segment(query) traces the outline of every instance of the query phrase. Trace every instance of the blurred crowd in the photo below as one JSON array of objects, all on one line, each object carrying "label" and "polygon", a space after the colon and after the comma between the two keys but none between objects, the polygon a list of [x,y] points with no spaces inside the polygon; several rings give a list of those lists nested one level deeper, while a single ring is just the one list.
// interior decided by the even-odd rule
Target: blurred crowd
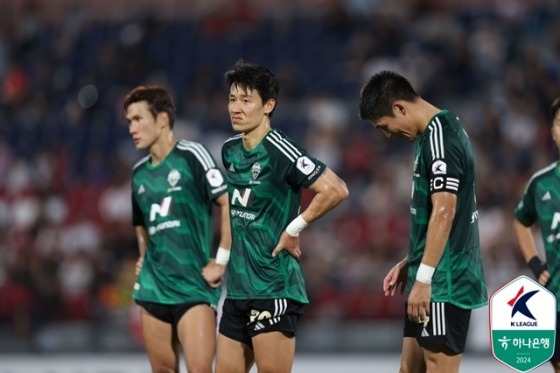
[{"label": "blurred crowd", "polygon": [[[71,320],[93,321],[129,313],[137,247],[131,220],[130,183],[132,165],[145,154],[135,150],[120,108],[126,91],[140,84],[160,84],[172,90],[178,109],[175,136],[204,143],[218,160],[222,142],[232,135],[227,109],[227,92],[222,75],[240,58],[270,67],[280,79],[280,97],[272,124],[303,145],[314,156],[324,161],[347,182],[351,197],[327,217],[309,227],[302,236],[302,259],[311,303],[303,320],[375,320],[401,317],[401,298],[384,298],[380,287],[387,270],[407,254],[413,144],[387,138],[357,116],[359,88],[372,73],[389,68],[406,75],[423,97],[437,106],[459,114],[471,137],[476,159],[481,243],[490,291],[526,270],[512,235],[513,211],[531,174],[558,158],[558,151],[550,137],[549,103],[560,94],[560,8],[559,2],[504,0],[468,6],[463,2],[441,1],[339,0],[274,2],[274,12],[258,6],[256,1],[217,1],[215,10],[177,18],[161,17],[152,9],[116,19],[99,19],[83,9],[72,8],[56,23],[41,18],[41,1],[23,2],[13,19],[4,12],[0,28],[0,325],[12,327],[20,336],[30,336],[48,323]],[[314,196],[305,193],[304,205]]]}]

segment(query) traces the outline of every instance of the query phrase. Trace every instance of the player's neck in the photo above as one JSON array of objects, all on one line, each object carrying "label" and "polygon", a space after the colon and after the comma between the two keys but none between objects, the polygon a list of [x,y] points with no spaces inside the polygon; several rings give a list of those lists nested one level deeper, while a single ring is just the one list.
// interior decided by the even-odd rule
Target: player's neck
[{"label": "player's neck", "polygon": [[267,118],[266,121],[262,122],[259,126],[248,132],[244,132],[242,137],[243,145],[246,150],[251,150],[255,148],[262,140],[271,129],[269,120]]},{"label": "player's neck", "polygon": [[174,137],[172,131],[162,135],[150,148],[150,157],[151,165],[155,166],[162,162],[169,154],[173,149],[177,141]]},{"label": "player's neck", "polygon": [[418,129],[420,134],[424,132],[428,126],[430,121],[434,116],[442,111],[442,110],[438,108],[426,101],[421,99],[414,104],[418,106],[416,107],[415,113],[418,125]]}]

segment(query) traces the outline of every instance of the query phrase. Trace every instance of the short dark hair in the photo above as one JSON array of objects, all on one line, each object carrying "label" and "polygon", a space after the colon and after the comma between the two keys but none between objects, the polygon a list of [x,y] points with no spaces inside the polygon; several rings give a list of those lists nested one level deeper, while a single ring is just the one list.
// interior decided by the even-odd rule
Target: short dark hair
[{"label": "short dark hair", "polygon": [[169,120],[169,126],[172,130],[174,124],[175,116],[175,105],[171,93],[165,88],[157,86],[138,86],[129,92],[124,99],[123,106],[124,110],[126,111],[130,105],[137,102],[146,101],[149,110],[155,118],[159,113],[164,112],[168,114]]},{"label": "short dark hair", "polygon": [[370,78],[362,88],[360,93],[359,114],[361,119],[375,121],[385,116],[394,117],[392,105],[395,101],[400,100],[409,102],[413,102],[420,97],[415,91],[407,79],[395,72],[391,71],[381,71]]},{"label": "short dark hair", "polygon": [[[242,60],[238,60],[231,70],[225,73],[225,79],[228,89],[234,84],[246,90],[256,90],[262,99],[263,104],[272,99],[278,102],[279,84],[276,76],[266,67],[255,64],[245,62]],[[269,117],[271,117],[276,107],[276,105],[273,110],[269,113]]]},{"label": "short dark hair", "polygon": [[550,107],[550,111],[551,117],[554,121],[555,115],[556,117],[557,112],[560,108],[560,97],[557,97],[552,103]]}]

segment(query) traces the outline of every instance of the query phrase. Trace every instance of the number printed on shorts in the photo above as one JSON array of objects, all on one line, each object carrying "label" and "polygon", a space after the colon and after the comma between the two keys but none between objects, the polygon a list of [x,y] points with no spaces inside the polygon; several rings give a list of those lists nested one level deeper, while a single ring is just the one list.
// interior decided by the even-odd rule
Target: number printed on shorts
[{"label": "number printed on shorts", "polygon": [[261,321],[263,320],[272,318],[272,316],[270,312],[266,311],[260,311],[252,309],[251,312],[250,320],[249,324],[253,323],[257,321]]}]

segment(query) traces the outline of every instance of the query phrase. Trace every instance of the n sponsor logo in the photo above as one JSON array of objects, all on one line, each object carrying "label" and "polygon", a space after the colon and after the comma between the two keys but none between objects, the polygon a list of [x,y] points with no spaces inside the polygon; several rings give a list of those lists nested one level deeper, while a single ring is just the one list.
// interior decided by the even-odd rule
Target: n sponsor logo
[{"label": "n sponsor logo", "polygon": [[172,197],[168,196],[169,197],[165,197],[162,201],[161,204],[153,204],[151,205],[150,216],[150,221],[154,221],[155,220],[157,215],[159,215],[162,217],[167,217],[170,211],[170,209],[172,202]]},{"label": "n sponsor logo", "polygon": [[240,205],[244,207],[248,207],[251,205],[253,194],[252,190],[248,188],[247,188],[242,192],[235,188],[232,194],[231,204],[234,205]]}]

